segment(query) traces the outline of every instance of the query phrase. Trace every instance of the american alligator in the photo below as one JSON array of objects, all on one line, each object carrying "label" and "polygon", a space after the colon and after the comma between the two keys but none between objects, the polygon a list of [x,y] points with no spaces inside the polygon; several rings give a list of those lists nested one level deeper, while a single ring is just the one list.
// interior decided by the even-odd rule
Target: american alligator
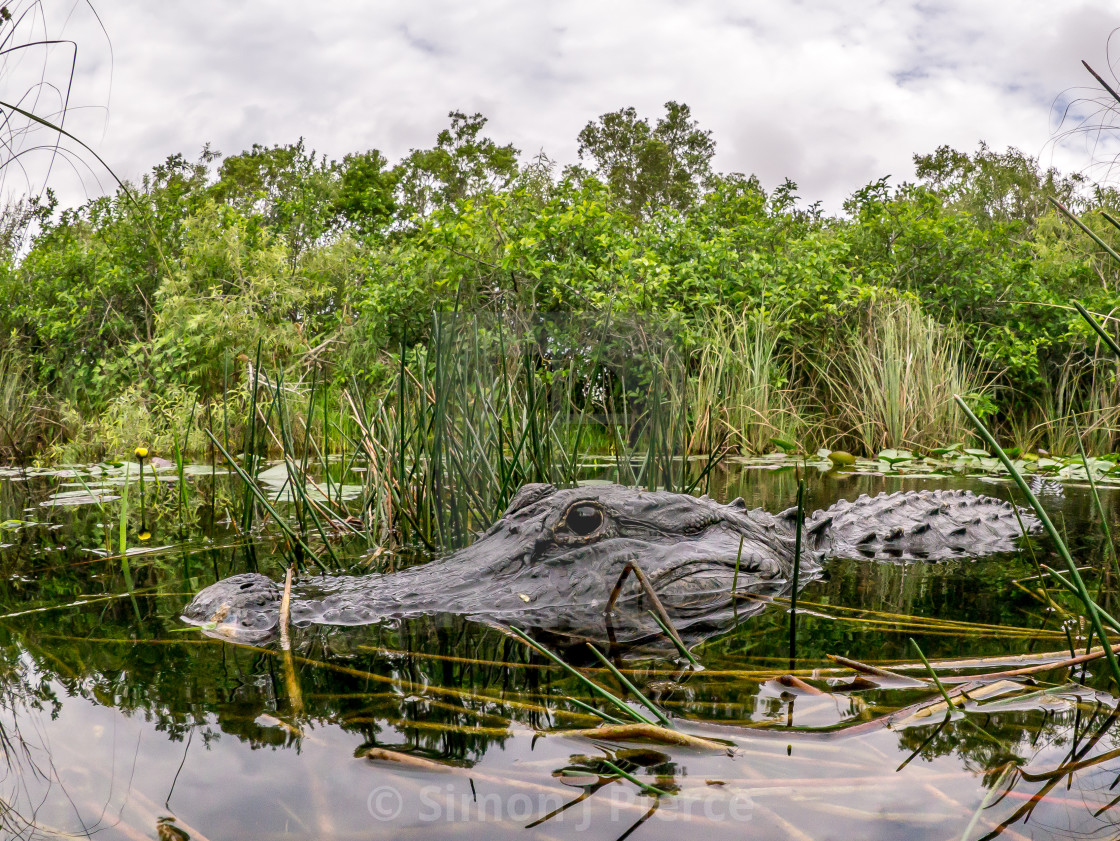
[{"label": "american alligator", "polygon": [[[726,504],[669,492],[650,492],[612,485],[558,489],[551,485],[533,484],[522,486],[501,518],[473,544],[442,559],[393,573],[351,577],[311,577],[292,588],[291,624],[359,625],[426,614],[452,613],[501,624],[515,624],[562,637],[636,642],[660,633],[648,614],[651,602],[636,574],[628,575],[611,612],[604,610],[628,564],[637,565],[681,635],[703,638],[726,624],[728,617],[761,610],[765,599],[732,598],[731,587],[763,597],[788,591],[795,558],[796,508],[774,515],[760,509],[748,510],[741,498]],[[1014,550],[1023,529],[1037,531],[1038,519],[1008,502],[957,490],[922,490],[842,501],[806,517],[802,525],[801,581],[814,577],[828,557],[864,557],[888,560],[938,560]],[[185,609],[183,618],[219,636],[242,641],[265,640],[277,631],[282,588],[264,575],[249,573],[229,577],[201,591]]]}]

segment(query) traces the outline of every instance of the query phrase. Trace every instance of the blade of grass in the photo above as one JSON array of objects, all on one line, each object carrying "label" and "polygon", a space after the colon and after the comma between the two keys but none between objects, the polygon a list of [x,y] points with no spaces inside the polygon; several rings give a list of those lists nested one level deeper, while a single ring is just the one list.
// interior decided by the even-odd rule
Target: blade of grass
[{"label": "blade of grass", "polygon": [[[1114,573],[1120,582],[1120,564],[1117,559],[1110,526],[1108,521],[1108,517],[1102,504],[1084,446],[1080,428],[1075,413],[1072,417],[1074,425],[1079,452],[1085,467],[1087,477],[1096,511],[1101,518],[1101,524],[1106,540],[1106,544],[1109,556],[1112,563]],[[1101,592],[1099,588],[1097,599],[1101,598]],[[1103,577],[1100,587],[1103,588]]]},{"label": "blade of grass", "polygon": [[684,657],[694,666],[699,666],[700,664],[683,643],[678,634],[667,626],[661,618],[653,610],[649,610],[648,613],[672,642],[680,654]]},{"label": "blade of grass", "polygon": [[243,481],[249,484],[254,495],[292,542],[300,546],[305,553],[318,565],[321,570],[327,571],[326,567],[317,556],[284,521],[270,504],[265,496],[254,483],[234,460],[208,428],[206,434],[213,444],[222,454],[230,465]]},{"label": "blade of grass", "polygon": [[740,540],[734,570],[732,586],[732,593],[736,592],[740,568],[742,550],[745,539],[745,535],[743,535]]},{"label": "blade of grass", "polygon": [[1109,348],[1113,354],[1120,358],[1120,345],[1100,324],[1095,316],[1091,313],[1078,301],[1073,301],[1074,305],[1083,318]]},{"label": "blade of grass", "polygon": [[790,670],[795,669],[796,653],[797,609],[797,599],[799,584],[799,573],[802,545],[802,540],[804,513],[804,502],[805,480],[799,478],[797,492],[797,505],[795,539],[795,549],[790,606],[789,647],[789,654]]},{"label": "blade of grass", "polygon": [[568,696],[564,696],[566,700],[580,708],[612,724],[621,725],[626,723],[615,717],[575,698]]},{"label": "blade of grass", "polygon": [[520,640],[539,652],[563,669],[576,678],[593,692],[604,698],[622,712],[641,723],[653,725],[653,721],[642,715],[608,690],[588,678],[541,644],[533,640],[529,636],[519,629],[511,626],[510,631],[516,635]]},{"label": "blade of grass", "polygon": [[976,428],[980,436],[1001,461],[1035,511],[1067,567],[1071,581],[1084,605],[1095,631],[1105,650],[1109,667],[1116,682],[1120,687],[1120,666],[1104,631],[1101,614],[1104,613],[1095,603],[1091,597],[1066,544],[1061,537],[1047,513],[1019,471],[982,422],[959,395],[954,395],[954,399]]},{"label": "blade of grass", "polygon": [[1120,264],[1120,255],[1114,250],[1100,237],[1083,223],[1067,208],[1060,202],[1052,197],[1048,197],[1049,201],[1064,215],[1093,240],[1115,260]]},{"label": "blade of grass", "polygon": [[121,567],[129,597],[132,603],[138,622],[140,619],[140,611],[134,595],[134,586],[127,551],[127,531],[129,506],[128,501],[128,494],[130,482],[130,462],[126,462],[126,468],[120,503],[119,538],[119,551],[121,558]]},{"label": "blade of grass", "polygon": [[675,729],[671,720],[655,705],[604,655],[591,643],[587,643],[587,646],[601,663],[645,706],[651,711],[662,725],[670,729]]},{"label": "blade of grass", "polygon": [[615,773],[639,786],[644,791],[660,796],[668,796],[668,793],[656,787],[642,781],[613,763],[609,760],[603,759],[602,764],[609,768]]},{"label": "blade of grass", "polygon": [[911,637],[909,641],[914,648],[925,667],[950,710],[954,708],[954,704],[952,699],[941,682],[937,674],[925,656],[917,642]]}]

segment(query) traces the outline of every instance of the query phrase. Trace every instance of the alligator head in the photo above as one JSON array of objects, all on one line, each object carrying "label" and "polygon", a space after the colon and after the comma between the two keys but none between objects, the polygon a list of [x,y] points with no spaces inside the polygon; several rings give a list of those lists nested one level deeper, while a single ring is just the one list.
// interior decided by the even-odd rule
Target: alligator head
[{"label": "alligator head", "polygon": [[[761,610],[765,601],[733,598],[732,588],[763,597],[788,591],[796,550],[796,509],[778,515],[747,509],[740,498],[726,505],[701,497],[607,485],[562,489],[536,483],[521,488],[501,518],[472,545],[440,560],[394,573],[354,577],[310,577],[293,588],[291,624],[358,625],[425,614],[452,613],[505,625],[516,625],[571,639],[606,639],[631,644],[662,634],[650,611],[658,600],[680,634],[702,639],[727,624],[730,617]],[[1010,550],[1021,533],[1011,504],[959,491],[921,491],[845,502],[805,519],[799,566],[803,582],[817,573],[824,557],[834,554],[910,559]],[[184,612],[184,619],[230,639],[252,641],[271,637],[278,625],[280,588],[259,574],[243,574],[218,582],[199,593]]]}]

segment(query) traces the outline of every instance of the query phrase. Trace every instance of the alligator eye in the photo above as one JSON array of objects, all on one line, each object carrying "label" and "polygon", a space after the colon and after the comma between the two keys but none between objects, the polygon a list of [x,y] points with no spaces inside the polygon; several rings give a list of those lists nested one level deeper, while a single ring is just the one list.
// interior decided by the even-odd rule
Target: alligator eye
[{"label": "alligator eye", "polygon": [[588,504],[576,505],[568,511],[565,518],[566,526],[570,532],[580,537],[590,537],[602,527],[604,519],[601,509],[596,506]]}]

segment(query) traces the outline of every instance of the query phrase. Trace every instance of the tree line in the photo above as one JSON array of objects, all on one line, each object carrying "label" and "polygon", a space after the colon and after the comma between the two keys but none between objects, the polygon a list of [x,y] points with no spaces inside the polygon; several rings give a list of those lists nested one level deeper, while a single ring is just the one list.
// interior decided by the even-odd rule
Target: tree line
[{"label": "tree line", "polygon": [[703,352],[714,312],[762,317],[773,335],[780,388],[813,376],[830,353],[863,335],[873,314],[901,301],[919,309],[984,372],[983,412],[1006,428],[1033,428],[1057,412],[1116,405],[1114,376],[1102,374],[1102,354],[1070,302],[1111,316],[1117,303],[1117,271],[1052,208],[1052,197],[1069,206],[1107,242],[1116,234],[1094,211],[1120,205],[1115,189],[1049,169],[1019,151],[937,149],[915,157],[916,181],[893,184],[886,177],[856,189],[835,215],[802,200],[792,180],[766,191],[755,176],[714,170],[715,141],[682,103],[669,102],[655,120],[627,108],[592,119],[578,135],[578,160],[563,167],[542,153],[532,158],[488,136],[483,115],[453,112],[431,147],[413,150],[393,164],[377,149],[329,160],[300,141],[226,156],[206,147],[195,160],[174,154],[124,190],[60,212],[50,195],[8,205],[0,225],[0,293],[12,304],[0,315],[6,376],[19,375],[24,399],[51,406],[56,420],[120,415],[124,406],[180,394],[182,405],[206,403],[227,389],[260,347],[266,364],[298,381],[313,369],[322,381],[384,387],[404,353],[426,343],[434,313],[626,313],[654,320],[672,333],[685,357]]}]

